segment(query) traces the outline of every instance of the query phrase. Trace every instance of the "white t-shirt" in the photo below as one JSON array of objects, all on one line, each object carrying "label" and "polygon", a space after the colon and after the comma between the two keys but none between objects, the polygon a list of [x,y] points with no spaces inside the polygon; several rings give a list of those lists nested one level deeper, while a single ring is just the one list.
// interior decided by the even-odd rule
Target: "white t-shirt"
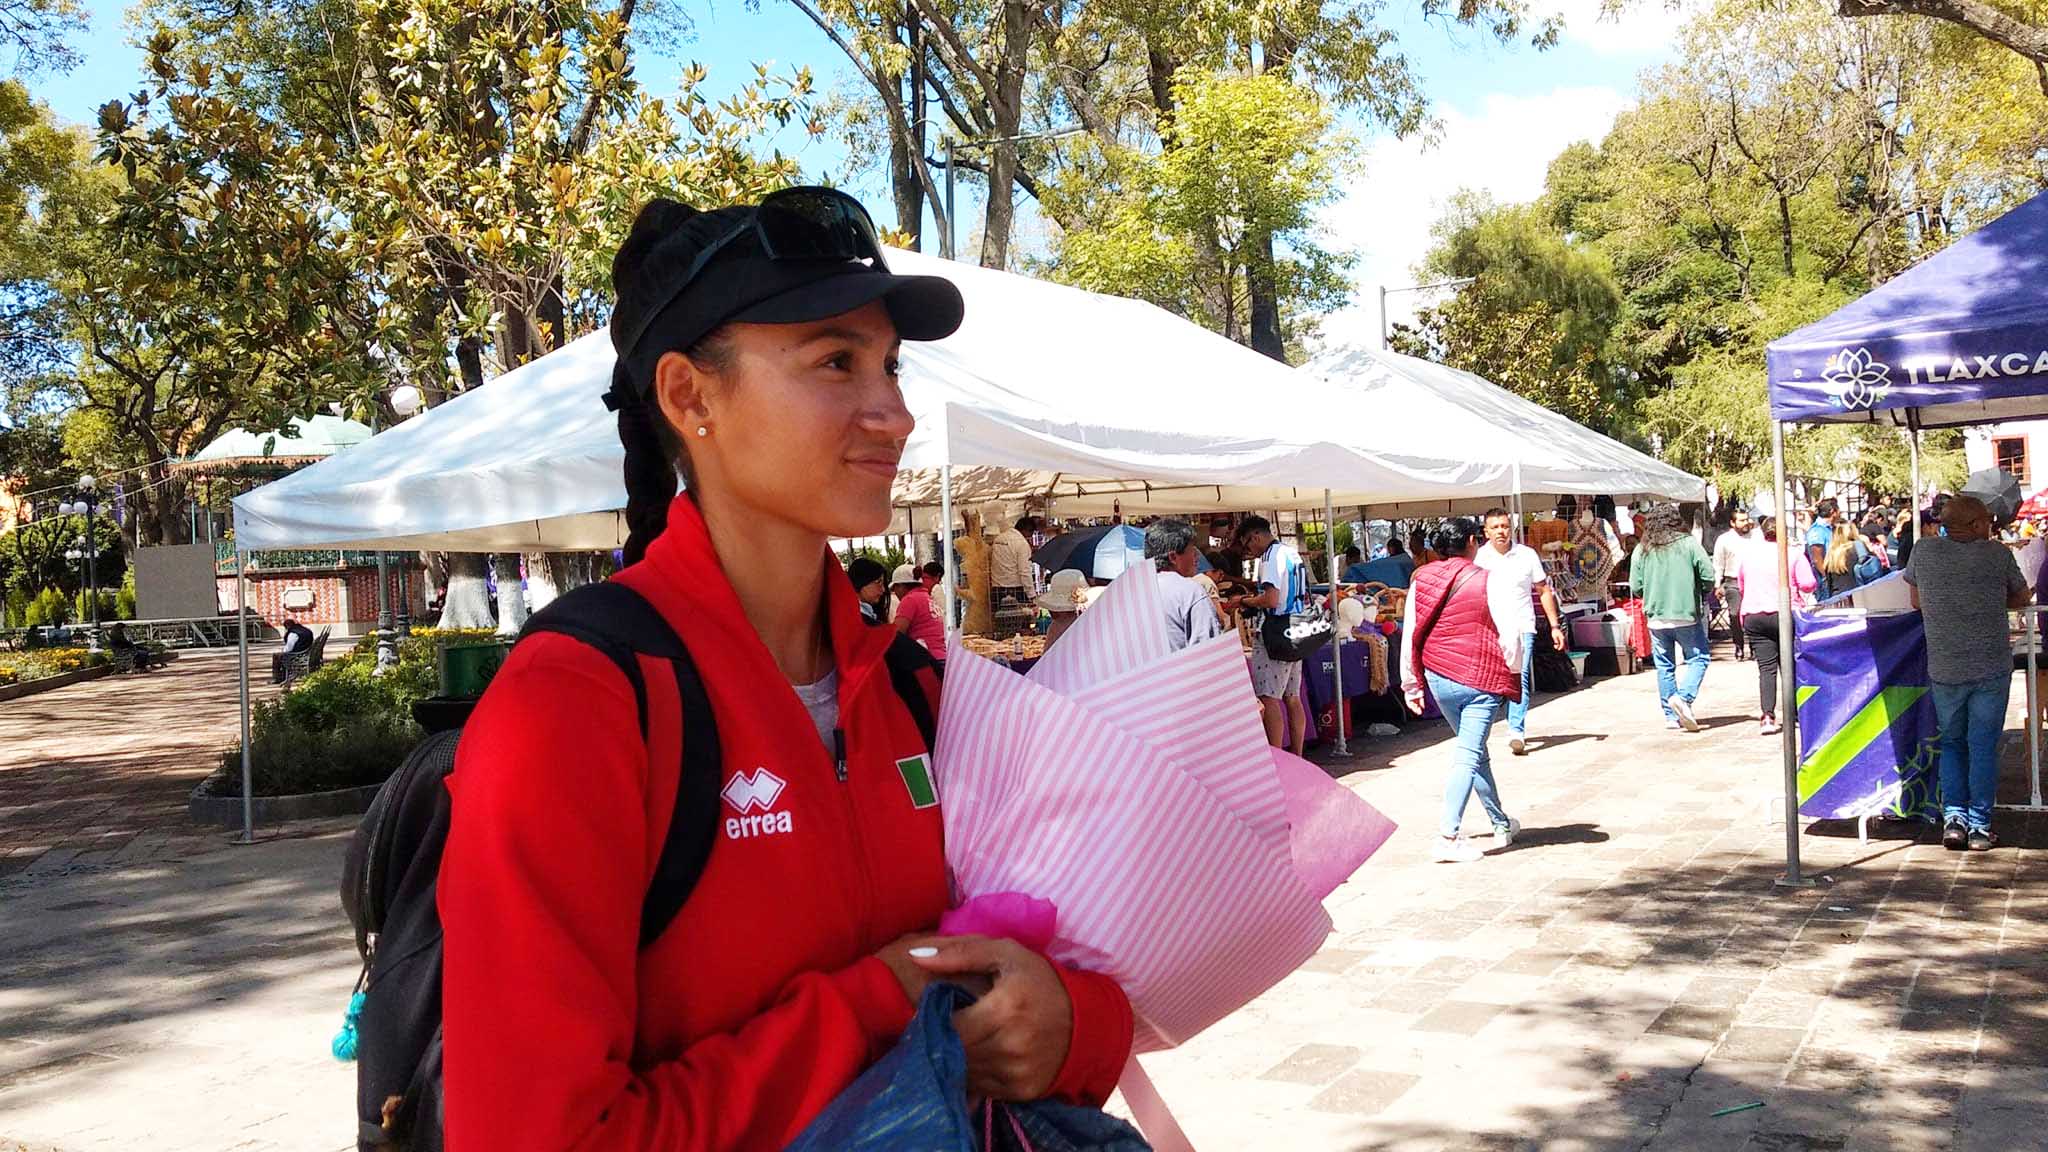
[{"label": "white t-shirt", "polygon": [[1219,631],[1218,620],[1208,591],[1196,580],[1181,576],[1177,571],[1159,571],[1158,577],[1171,647],[1176,651],[1215,636]]},{"label": "white t-shirt", "polygon": [[838,725],[838,689],[835,669],[813,684],[792,686],[811,718],[819,738],[829,751],[833,746],[832,734]]},{"label": "white t-shirt", "polygon": [[1277,614],[1291,615],[1303,610],[1303,599],[1306,593],[1306,576],[1302,558],[1293,547],[1276,538],[1259,560],[1257,580],[1262,584],[1269,584],[1281,591],[1278,605],[1273,611]]},{"label": "white t-shirt", "polygon": [[1537,617],[1533,597],[1536,588],[1547,583],[1547,577],[1540,558],[1534,550],[1524,545],[1512,545],[1506,553],[1499,552],[1490,542],[1479,547],[1474,563],[1488,574],[1488,591],[1496,619],[1512,623],[1518,635],[1535,632]]}]

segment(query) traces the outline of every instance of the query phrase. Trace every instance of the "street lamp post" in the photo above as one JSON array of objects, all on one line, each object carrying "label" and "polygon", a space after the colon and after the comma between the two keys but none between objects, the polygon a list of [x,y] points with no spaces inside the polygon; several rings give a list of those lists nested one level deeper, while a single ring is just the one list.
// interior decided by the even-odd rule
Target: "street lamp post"
[{"label": "street lamp post", "polygon": [[1388,318],[1387,299],[1390,294],[1426,291],[1464,286],[1475,282],[1477,277],[1459,277],[1431,283],[1392,287],[1381,285],[1378,290],[1379,294],[1380,344],[1383,350],[1390,348],[1390,328]]},{"label": "street lamp post", "polygon": [[60,504],[59,513],[64,516],[83,515],[86,521],[86,533],[82,550],[74,549],[66,553],[69,559],[84,559],[87,569],[90,628],[89,633],[89,651],[96,653],[100,650],[100,624],[97,579],[97,566],[96,515],[98,506],[95,477],[86,473],[76,482],[80,500]]},{"label": "street lamp post", "polygon": [[[394,411],[402,421],[410,418],[424,408],[424,395],[417,386],[406,384],[391,390],[390,401]],[[398,602],[396,614],[396,634],[401,637],[410,635],[412,622],[409,610],[409,565],[401,563],[398,570]],[[380,572],[380,590],[383,576]]]}]

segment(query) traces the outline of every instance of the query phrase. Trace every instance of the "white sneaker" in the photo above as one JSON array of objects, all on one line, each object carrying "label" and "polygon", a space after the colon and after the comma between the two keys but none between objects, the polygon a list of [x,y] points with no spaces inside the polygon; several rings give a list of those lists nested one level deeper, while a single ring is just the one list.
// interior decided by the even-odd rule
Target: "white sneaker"
[{"label": "white sneaker", "polygon": [[1453,838],[1438,837],[1432,860],[1439,863],[1464,863],[1478,861],[1484,856],[1484,852],[1463,835]]},{"label": "white sneaker", "polygon": [[1510,816],[1506,826],[1497,826],[1494,830],[1496,842],[1491,850],[1496,852],[1506,848],[1513,843],[1521,831],[1522,825],[1518,818]]},{"label": "white sneaker", "polygon": [[1511,753],[1515,756],[1522,756],[1526,754],[1526,743],[1524,734],[1517,733],[1511,735],[1510,744]]},{"label": "white sneaker", "polygon": [[1680,724],[1689,732],[1700,732],[1701,727],[1692,709],[1691,704],[1679,695],[1675,694],[1665,701],[1677,716]]}]

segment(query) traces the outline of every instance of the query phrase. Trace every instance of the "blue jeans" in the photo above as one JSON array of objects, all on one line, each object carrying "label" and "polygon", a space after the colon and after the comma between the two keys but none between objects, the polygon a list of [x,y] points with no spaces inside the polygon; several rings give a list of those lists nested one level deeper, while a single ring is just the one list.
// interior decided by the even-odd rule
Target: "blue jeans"
[{"label": "blue jeans", "polygon": [[2010,674],[2003,674],[1982,680],[1958,684],[1933,683],[1932,692],[1939,727],[1940,751],[1940,786],[1945,822],[1963,822],[1972,831],[1989,829],[1999,772],[1998,755],[2010,690]]},{"label": "blue jeans", "polygon": [[[1669,628],[1652,626],[1650,630],[1651,644],[1659,684],[1659,701],[1667,721],[1675,723],[1679,719],[1667,701],[1675,694],[1689,703],[1696,700],[1710,661],[1709,641],[1705,621],[1696,621],[1689,625]],[[1682,681],[1677,672],[1677,661],[1682,659],[1685,666]],[[1675,646],[1677,657],[1672,653]]]},{"label": "blue jeans", "polygon": [[1457,734],[1452,767],[1445,793],[1443,835],[1457,836],[1471,795],[1475,790],[1486,813],[1495,828],[1505,828],[1510,821],[1501,804],[1491,769],[1487,743],[1491,728],[1500,717],[1504,700],[1500,695],[1482,692],[1461,683],[1425,670],[1427,684],[1447,722]]},{"label": "blue jeans", "polygon": [[1521,670],[1521,699],[1508,702],[1507,716],[1508,726],[1512,735],[1526,734],[1526,719],[1533,696],[1533,659],[1537,633],[1533,631],[1523,633],[1521,640],[1522,665]]}]

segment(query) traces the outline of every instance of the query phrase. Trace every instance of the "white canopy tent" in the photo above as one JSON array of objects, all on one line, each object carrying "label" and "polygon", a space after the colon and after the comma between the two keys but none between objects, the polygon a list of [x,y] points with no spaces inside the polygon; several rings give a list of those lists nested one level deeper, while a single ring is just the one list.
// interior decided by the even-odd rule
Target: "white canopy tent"
[{"label": "white canopy tent", "polygon": [[[905,346],[903,388],[918,427],[906,446],[899,492],[907,507],[941,505],[940,531],[954,526],[951,494],[961,481],[983,500],[1023,482],[1079,511],[1107,511],[1114,500],[1131,514],[1250,508],[1481,506],[1509,497],[1535,417],[1522,413],[1518,429],[1474,439],[1477,407],[1395,424],[1395,409],[1423,401],[1423,390],[1395,395],[1378,376],[1341,380],[1294,370],[1151,305],[906,252],[890,253],[893,270],[944,276],[957,284],[968,304],[962,329],[944,341]],[[243,552],[305,547],[490,551],[611,549],[624,542],[622,456],[614,417],[602,403],[615,357],[602,329],[328,459],[234,499],[236,547]],[[1598,476],[1581,478],[1582,490],[1628,494],[1636,485]],[[1699,493],[1701,482],[1688,477],[1657,494]],[[1546,412],[1560,425],[1625,453],[1625,449]],[[954,475],[958,465],[988,470]]]}]

